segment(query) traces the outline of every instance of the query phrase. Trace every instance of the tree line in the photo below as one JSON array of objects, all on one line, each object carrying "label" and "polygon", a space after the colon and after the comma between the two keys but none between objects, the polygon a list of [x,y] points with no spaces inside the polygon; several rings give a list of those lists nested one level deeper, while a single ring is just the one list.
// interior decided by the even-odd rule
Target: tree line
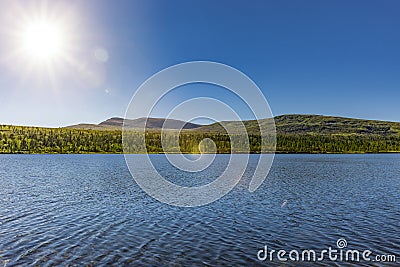
[{"label": "tree line", "polygon": [[[123,153],[122,130],[89,130],[62,128],[45,128],[1,125],[0,130],[0,153],[33,153]],[[142,135],[136,132],[130,132],[124,136],[125,150],[134,153],[175,153],[180,151],[184,153],[214,152],[221,153],[250,153],[270,152],[275,142],[273,137],[266,138],[267,142],[264,151],[261,144],[262,140],[260,135],[252,134],[247,136],[239,135],[229,135],[221,133],[198,132],[187,129],[179,134],[168,132],[163,134],[159,131],[152,131],[146,132],[143,144]],[[395,135],[321,134],[278,134],[276,139],[276,152],[281,153],[367,153],[400,152],[400,135]]]}]

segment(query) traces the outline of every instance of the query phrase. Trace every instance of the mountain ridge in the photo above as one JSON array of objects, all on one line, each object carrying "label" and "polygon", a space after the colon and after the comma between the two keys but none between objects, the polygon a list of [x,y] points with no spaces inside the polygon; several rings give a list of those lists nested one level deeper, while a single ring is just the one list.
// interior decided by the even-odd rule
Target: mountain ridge
[{"label": "mountain ridge", "polygon": [[[310,134],[314,133],[323,134],[362,134],[395,135],[400,133],[400,122],[396,122],[364,119],[308,114],[288,114],[274,117],[275,124],[277,133],[284,134]],[[81,124],[68,126],[64,128],[103,130],[121,130],[124,120],[126,129],[143,129],[147,121],[146,129],[153,130],[160,130],[163,124],[165,129],[181,129],[204,132],[225,133],[223,126],[230,126],[230,129],[238,129],[243,123],[250,134],[259,134],[259,123],[265,127],[271,126],[271,119],[250,120],[240,121],[222,121],[207,125],[202,125],[174,119],[156,118],[125,119],[118,117],[113,117],[97,124]]]},{"label": "mountain ridge", "polygon": [[97,124],[85,124],[85,123],[74,125],[64,127],[64,128],[85,129],[103,130],[112,129],[118,129],[122,128],[122,126],[135,129],[140,129],[145,127],[145,125],[147,129],[161,129],[164,124],[164,129],[192,129],[200,127],[201,125],[196,124],[175,119],[155,118],[150,117],[148,118],[143,117],[135,119],[126,119],[118,117],[112,117],[108,119]]}]

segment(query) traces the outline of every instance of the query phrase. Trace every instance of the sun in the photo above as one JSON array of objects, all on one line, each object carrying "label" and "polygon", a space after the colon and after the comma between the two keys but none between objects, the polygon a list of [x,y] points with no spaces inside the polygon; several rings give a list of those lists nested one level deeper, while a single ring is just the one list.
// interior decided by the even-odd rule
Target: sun
[{"label": "sun", "polygon": [[[20,76],[20,84],[32,83],[45,90],[59,88],[66,77],[73,78],[77,77],[86,70],[87,60],[83,61],[81,57],[86,55],[87,48],[82,41],[82,36],[87,36],[84,25],[81,20],[79,14],[79,10],[69,4],[70,1],[56,1],[44,0],[40,1],[11,1],[7,11],[10,16],[5,16],[3,23],[0,26],[0,32],[5,38],[0,39],[0,49],[4,47],[7,52],[0,60],[11,70]],[[87,77],[93,77],[89,73]],[[49,87],[43,85],[50,85]]]},{"label": "sun", "polygon": [[61,26],[54,22],[42,20],[43,21],[34,21],[28,24],[23,32],[22,37],[21,44],[25,54],[38,63],[43,62],[54,60],[61,56],[64,52],[65,48],[64,32]]}]

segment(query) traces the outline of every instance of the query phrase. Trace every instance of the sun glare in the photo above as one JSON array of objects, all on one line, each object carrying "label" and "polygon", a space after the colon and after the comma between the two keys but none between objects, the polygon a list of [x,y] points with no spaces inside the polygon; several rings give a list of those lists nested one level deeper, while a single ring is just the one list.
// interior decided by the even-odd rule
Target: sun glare
[{"label": "sun glare", "polygon": [[27,25],[25,32],[23,33],[22,44],[24,50],[26,54],[36,61],[40,62],[43,61],[47,61],[55,59],[63,53],[64,49],[63,43],[64,43],[62,30],[60,26],[56,24],[49,21],[38,21]]}]

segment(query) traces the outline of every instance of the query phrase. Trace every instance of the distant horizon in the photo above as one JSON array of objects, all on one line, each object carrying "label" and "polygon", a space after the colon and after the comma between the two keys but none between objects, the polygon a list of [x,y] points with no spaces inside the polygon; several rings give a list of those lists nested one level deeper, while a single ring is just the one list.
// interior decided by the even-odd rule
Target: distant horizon
[{"label": "distant horizon", "polygon": [[[16,124],[13,123],[9,124],[0,122],[0,125],[18,126],[27,127],[51,128],[62,128],[74,126],[79,125],[97,125],[110,119],[123,119],[132,120],[141,119],[147,117],[131,118],[127,118],[116,116],[111,116],[99,122],[79,122],[66,125],[54,126],[38,125]],[[385,120],[379,119],[360,118],[356,117],[335,115],[315,114],[309,114],[293,113],[291,114],[285,114],[273,115],[274,118],[282,116],[300,115],[301,116],[316,116],[331,117],[338,118],[351,119],[367,121],[376,121],[387,122],[400,123],[400,121]],[[205,123],[201,123],[193,121],[189,121],[191,123],[203,126],[210,125],[216,122]],[[178,118],[167,118],[170,119],[179,121],[188,122]],[[148,117],[146,118],[161,119],[167,119],[164,117]],[[234,120],[221,120],[217,122],[228,121],[236,121]],[[243,121],[250,121],[256,119],[244,119]]]}]

